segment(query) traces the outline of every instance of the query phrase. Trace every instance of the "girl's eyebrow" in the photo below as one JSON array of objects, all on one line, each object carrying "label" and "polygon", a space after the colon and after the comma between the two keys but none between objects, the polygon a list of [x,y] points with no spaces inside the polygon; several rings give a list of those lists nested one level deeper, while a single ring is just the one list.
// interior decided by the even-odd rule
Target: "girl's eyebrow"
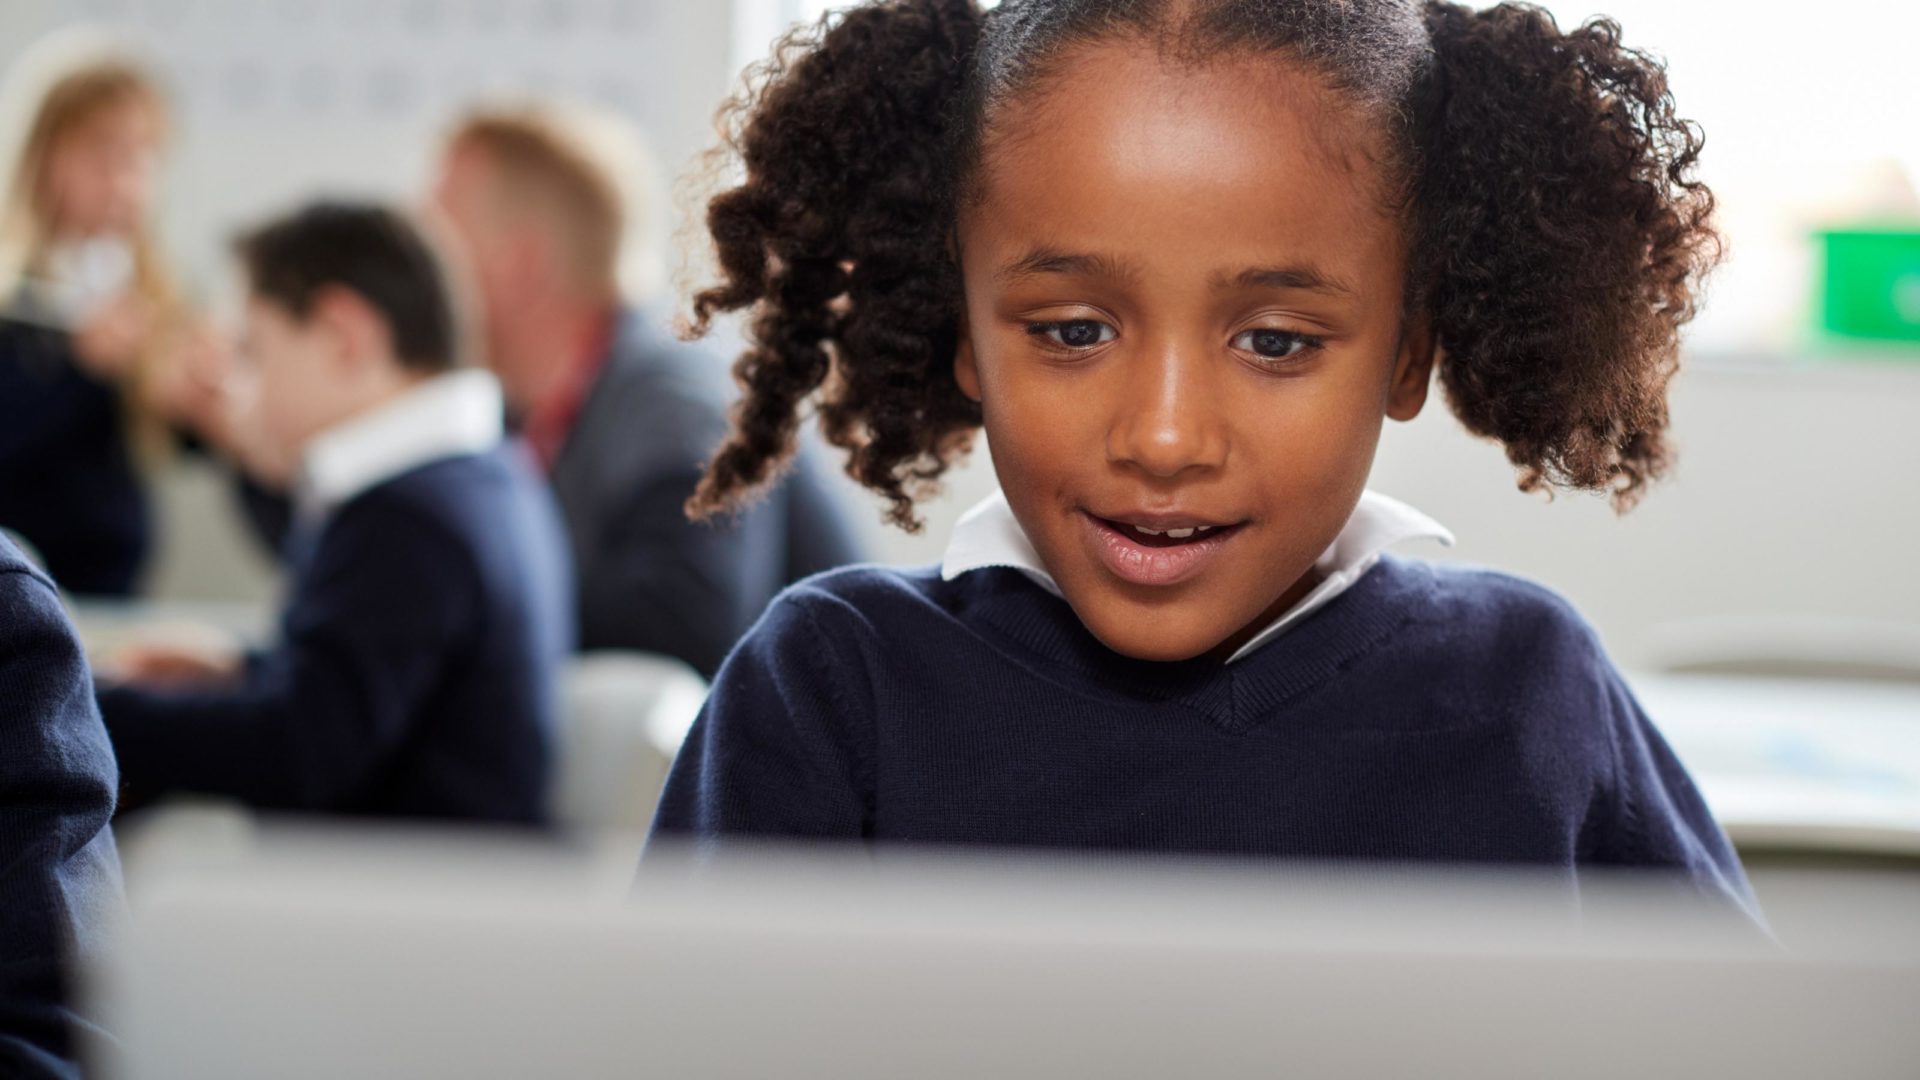
[{"label": "girl's eyebrow", "polygon": [[[1129,264],[1108,255],[1067,252],[1051,248],[1038,248],[1002,267],[994,275],[1003,282],[1041,275],[1077,275],[1125,281],[1137,276],[1137,270]],[[1216,290],[1259,288],[1309,291],[1352,296],[1355,290],[1346,282],[1306,265],[1250,268],[1230,276],[1223,272],[1215,276],[1213,283]]]},{"label": "girl's eyebrow", "polygon": [[1076,275],[1126,280],[1137,276],[1137,270],[1117,259],[1107,255],[1074,253],[1051,248],[1038,248],[1000,268],[995,275],[997,279],[1006,282],[1025,277],[1045,275]]},{"label": "girl's eyebrow", "polygon": [[1355,290],[1342,280],[1323,273],[1310,266],[1249,268],[1232,277],[1221,274],[1214,279],[1216,289],[1237,288],[1262,288],[1313,291],[1351,296]]}]

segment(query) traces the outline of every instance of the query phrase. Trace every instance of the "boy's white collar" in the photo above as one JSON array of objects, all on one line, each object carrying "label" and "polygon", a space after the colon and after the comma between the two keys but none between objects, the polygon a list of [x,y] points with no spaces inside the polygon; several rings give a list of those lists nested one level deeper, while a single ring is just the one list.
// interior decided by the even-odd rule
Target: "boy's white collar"
[{"label": "boy's white collar", "polygon": [[460,369],[428,378],[381,405],[323,431],[311,439],[305,451],[297,493],[302,513],[320,517],[374,486],[434,460],[489,450],[503,438],[503,410],[501,388],[492,373],[477,369]]},{"label": "boy's white collar", "polygon": [[[1227,663],[1238,661],[1271,641],[1360,580],[1388,547],[1406,540],[1431,539],[1451,547],[1455,536],[1432,518],[1396,499],[1366,490],[1342,530],[1315,565],[1324,578],[1315,589],[1234,653]],[[941,568],[942,578],[951,581],[968,572],[991,567],[1014,568],[1057,597],[1062,594],[1000,491],[996,492],[961,516],[953,531]]]}]

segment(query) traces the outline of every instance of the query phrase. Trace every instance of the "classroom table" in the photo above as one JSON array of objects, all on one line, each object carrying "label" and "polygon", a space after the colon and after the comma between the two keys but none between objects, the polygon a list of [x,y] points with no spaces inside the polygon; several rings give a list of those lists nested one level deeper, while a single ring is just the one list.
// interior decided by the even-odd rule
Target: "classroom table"
[{"label": "classroom table", "polygon": [[223,602],[165,601],[69,600],[68,609],[82,644],[95,661],[133,643],[181,639],[203,640],[210,634],[253,645],[270,639],[274,621],[272,609],[264,604]]},{"label": "classroom table", "polygon": [[1753,676],[1640,674],[1629,679],[1644,707],[1694,776],[1715,815],[1737,845],[1745,850],[1850,853],[1920,858],[1920,683],[1885,680],[1847,680]]}]

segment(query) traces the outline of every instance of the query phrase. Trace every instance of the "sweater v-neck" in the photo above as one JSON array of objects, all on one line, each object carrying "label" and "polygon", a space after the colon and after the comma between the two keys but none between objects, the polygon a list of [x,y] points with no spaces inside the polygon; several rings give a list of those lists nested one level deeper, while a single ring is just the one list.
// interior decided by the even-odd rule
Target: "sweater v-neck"
[{"label": "sweater v-neck", "polygon": [[1175,662],[1144,661],[1119,654],[1099,641],[1064,601],[1014,569],[984,569],[955,582],[964,618],[978,626],[984,636],[1031,670],[1071,690],[1144,706],[1179,706],[1229,734],[1249,731],[1382,645],[1429,606],[1424,601],[1433,588],[1432,572],[1423,564],[1385,556],[1349,590],[1303,620],[1288,633],[1233,663],[1206,656]]}]

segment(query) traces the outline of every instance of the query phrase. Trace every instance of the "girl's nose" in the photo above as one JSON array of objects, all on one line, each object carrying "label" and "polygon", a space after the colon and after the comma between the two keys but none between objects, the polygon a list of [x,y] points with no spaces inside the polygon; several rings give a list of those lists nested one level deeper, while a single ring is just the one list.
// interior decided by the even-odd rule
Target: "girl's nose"
[{"label": "girl's nose", "polygon": [[1218,469],[1225,464],[1229,446],[1227,427],[1206,360],[1197,350],[1170,346],[1141,355],[1125,366],[1120,405],[1107,437],[1108,460],[1133,467],[1155,478],[1171,478],[1188,471]]}]

